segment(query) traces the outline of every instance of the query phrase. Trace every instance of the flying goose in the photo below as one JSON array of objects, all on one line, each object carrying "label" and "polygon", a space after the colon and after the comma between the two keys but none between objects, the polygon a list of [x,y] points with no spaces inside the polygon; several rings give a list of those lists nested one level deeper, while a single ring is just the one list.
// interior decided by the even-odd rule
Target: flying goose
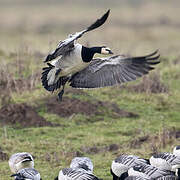
[{"label": "flying goose", "polygon": [[10,176],[15,178],[15,180],[42,180],[40,176],[40,173],[36,170],[33,168],[25,168],[20,170],[15,174],[14,174]]},{"label": "flying goose", "polygon": [[93,173],[93,164],[90,158],[86,157],[74,157],[76,158],[72,159],[70,166],[70,168],[75,169],[80,169],[85,171],[89,173]]},{"label": "flying goose", "polygon": [[31,154],[26,152],[20,152],[22,153],[17,153],[12,155],[9,160],[9,166],[12,173],[17,173],[20,169],[27,168],[34,168],[34,162],[33,158]]},{"label": "flying goose", "polygon": [[131,176],[140,176],[144,178],[151,179],[156,179],[161,178],[166,176],[170,177],[175,178],[175,173],[171,172],[171,171],[159,169],[151,165],[145,164],[140,164],[142,165],[138,165],[133,167],[128,170],[128,175]]},{"label": "flying goose", "polygon": [[87,171],[77,169],[69,168],[66,168],[62,169],[59,173],[58,177],[57,177],[53,180],[100,180],[100,179],[91,173],[85,172]]},{"label": "flying goose", "polygon": [[69,82],[71,87],[76,88],[98,88],[107,86],[111,86],[129,81],[135,80],[145,74],[147,74],[151,70],[155,68],[151,66],[158,64],[160,61],[156,60],[159,58],[158,50],[146,56],[132,57],[121,55],[117,55],[104,58],[92,58],[96,53],[103,54],[113,54],[111,50],[107,46],[91,47],[86,47],[80,44],[75,42],[78,39],[84,34],[97,28],[104,24],[108,17],[111,10],[108,10],[103,16],[94,23],[84,30],[71,35],[66,39],[60,42],[55,50],[47,56],[45,60],[48,66],[43,68],[42,77],[42,84],[46,90],[52,92],[62,87],[62,89],[58,95],[61,101],[64,91],[65,83]]},{"label": "flying goose", "polygon": [[179,145],[175,147],[174,146],[173,153],[174,155],[179,156],[180,156],[180,145]]},{"label": "flying goose", "polygon": [[128,155],[125,154],[121,155],[114,160],[113,161],[111,166],[111,170],[110,170],[113,177],[113,180],[117,180],[120,179],[124,180],[128,175],[128,170],[132,167],[136,165],[143,164],[148,164],[149,162],[148,160],[137,157],[139,156],[132,155]]}]

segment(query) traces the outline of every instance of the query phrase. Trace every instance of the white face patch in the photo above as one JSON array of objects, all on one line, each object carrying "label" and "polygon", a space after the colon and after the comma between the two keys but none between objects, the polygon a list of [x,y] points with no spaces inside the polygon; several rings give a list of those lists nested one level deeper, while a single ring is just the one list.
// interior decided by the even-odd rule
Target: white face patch
[{"label": "white face patch", "polygon": [[112,54],[112,53],[111,49],[107,47],[103,47],[101,50],[101,54]]}]

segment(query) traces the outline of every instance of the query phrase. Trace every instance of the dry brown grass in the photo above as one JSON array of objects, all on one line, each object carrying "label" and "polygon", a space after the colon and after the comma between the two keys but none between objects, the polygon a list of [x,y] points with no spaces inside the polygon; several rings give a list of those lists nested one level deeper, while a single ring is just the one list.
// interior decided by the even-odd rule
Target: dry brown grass
[{"label": "dry brown grass", "polygon": [[169,89],[161,80],[160,74],[156,72],[157,73],[152,73],[151,75],[147,76],[145,76],[143,77],[141,82],[135,85],[123,86],[121,86],[121,87],[126,89],[131,92],[142,93],[142,92],[147,94],[156,93],[168,93],[169,91]]}]

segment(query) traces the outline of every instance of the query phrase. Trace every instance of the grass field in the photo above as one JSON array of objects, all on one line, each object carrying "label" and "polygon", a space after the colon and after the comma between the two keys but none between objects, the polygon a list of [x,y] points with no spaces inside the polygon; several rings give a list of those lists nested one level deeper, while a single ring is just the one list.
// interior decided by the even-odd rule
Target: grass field
[{"label": "grass field", "polygon": [[[180,43],[179,1],[148,1],[142,0],[130,1],[121,1],[117,0],[111,1],[84,1],[80,0],[76,1],[54,0],[49,5],[49,1],[32,0],[27,2],[22,0],[6,1],[0,0],[0,64],[0,180],[10,180],[11,173],[8,166],[8,159],[13,153],[25,151],[32,153],[35,159],[35,167],[41,174],[43,180],[49,180],[56,177],[60,169],[68,167],[73,157],[78,156],[87,156],[91,158],[94,164],[94,174],[105,180],[112,179],[109,171],[112,160],[121,153],[135,154],[147,158],[154,153],[164,151],[171,152],[173,147],[180,143],[180,114],[179,110],[180,104]],[[56,93],[50,95],[41,85],[40,80],[44,57],[55,48],[58,41],[64,39],[68,34],[81,30],[110,8],[111,10],[110,17],[104,26],[84,36],[79,42],[89,45],[108,45],[116,54],[143,55],[158,49],[161,55],[161,62],[151,74],[135,82],[131,82],[124,85],[93,90],[77,90],[66,87],[63,103],[56,102]]]}]

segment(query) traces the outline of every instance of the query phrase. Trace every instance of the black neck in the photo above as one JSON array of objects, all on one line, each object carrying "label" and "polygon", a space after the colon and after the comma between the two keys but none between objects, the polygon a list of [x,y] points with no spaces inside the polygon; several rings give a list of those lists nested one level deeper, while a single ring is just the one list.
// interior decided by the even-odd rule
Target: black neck
[{"label": "black neck", "polygon": [[120,177],[119,180],[124,180],[127,176],[128,178],[128,172],[124,172]]},{"label": "black neck", "polygon": [[110,171],[113,177],[113,180],[118,180],[120,178],[114,174],[111,168]]},{"label": "black neck", "polygon": [[58,180],[58,176],[54,179],[54,180]]},{"label": "black neck", "polygon": [[82,60],[85,62],[90,62],[92,59],[95,53],[101,53],[101,48],[103,47],[93,47],[89,48],[84,46],[82,46],[81,57],[82,55]]},{"label": "black neck", "polygon": [[180,168],[178,168],[177,172],[178,180],[180,180]]},{"label": "black neck", "polygon": [[113,180],[124,180],[127,176],[128,178],[128,172],[124,172],[123,175],[122,173],[120,177],[117,176],[113,173],[112,168],[110,171],[113,177]]}]

